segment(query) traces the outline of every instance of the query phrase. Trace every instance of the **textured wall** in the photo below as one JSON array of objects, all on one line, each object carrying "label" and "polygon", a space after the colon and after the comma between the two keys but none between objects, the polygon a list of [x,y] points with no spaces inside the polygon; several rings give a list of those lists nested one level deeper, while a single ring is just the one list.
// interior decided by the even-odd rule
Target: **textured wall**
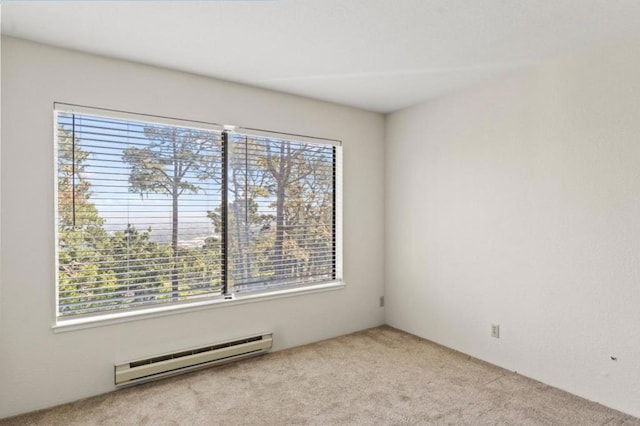
[{"label": "textured wall", "polygon": [[[113,363],[264,331],[274,331],[275,349],[299,345],[382,324],[385,316],[378,303],[383,291],[383,168],[384,117],[378,114],[147,66],[86,55],[4,37],[2,41],[2,254],[0,325],[0,418],[113,390]],[[344,274],[346,289],[200,311],[54,334],[54,214],[53,105],[55,101],[82,105],[238,125],[342,140],[344,144]]]},{"label": "textured wall", "polygon": [[[386,319],[389,324],[628,413],[640,416],[640,191],[640,44],[628,43],[574,57],[389,115],[387,123],[386,168],[386,260]],[[491,323],[501,324],[501,339],[490,338]]]}]

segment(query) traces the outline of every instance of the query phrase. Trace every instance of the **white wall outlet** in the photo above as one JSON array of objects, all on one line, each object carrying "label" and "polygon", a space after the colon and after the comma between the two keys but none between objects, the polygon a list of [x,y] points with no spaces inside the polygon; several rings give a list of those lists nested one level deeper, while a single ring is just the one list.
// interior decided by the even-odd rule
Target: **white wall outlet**
[{"label": "white wall outlet", "polygon": [[500,326],[497,324],[492,324],[491,327],[491,337],[498,338],[500,338]]}]

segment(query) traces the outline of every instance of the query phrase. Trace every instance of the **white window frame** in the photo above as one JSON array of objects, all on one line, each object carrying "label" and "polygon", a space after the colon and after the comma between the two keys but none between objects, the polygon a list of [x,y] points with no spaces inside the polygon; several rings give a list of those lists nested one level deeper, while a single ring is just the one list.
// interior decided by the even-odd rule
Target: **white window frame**
[{"label": "white window frame", "polygon": [[198,128],[206,130],[239,132],[259,136],[270,137],[298,142],[318,143],[335,147],[335,248],[335,279],[328,281],[282,289],[268,290],[221,297],[202,301],[182,301],[130,310],[111,311],[84,317],[66,318],[57,316],[59,287],[58,261],[59,255],[58,222],[58,184],[55,178],[54,183],[55,261],[55,291],[53,331],[61,332],[119,323],[168,315],[231,306],[248,303],[262,302],[274,299],[305,295],[342,289],[346,286],[343,280],[343,161],[342,142],[337,140],[312,137],[257,129],[232,125],[223,125],[212,123],[107,109],[89,107],[63,103],[55,103],[53,124],[55,145],[54,154],[54,177],[58,174],[57,141],[57,112],[79,114],[124,120],[142,121],[164,125]]}]

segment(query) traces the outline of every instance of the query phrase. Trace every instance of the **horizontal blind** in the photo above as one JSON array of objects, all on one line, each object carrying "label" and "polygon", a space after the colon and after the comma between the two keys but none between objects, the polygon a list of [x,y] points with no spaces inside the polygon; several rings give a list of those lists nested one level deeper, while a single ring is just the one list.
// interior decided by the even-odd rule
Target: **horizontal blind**
[{"label": "horizontal blind", "polygon": [[336,152],[338,148],[332,144],[314,143],[253,134],[231,133],[229,139],[228,202],[228,283],[229,291],[241,293],[330,281],[336,278]]},{"label": "horizontal blind", "polygon": [[218,296],[222,290],[222,224],[219,220],[222,198],[222,174],[221,159],[224,154],[220,132],[196,127],[180,126],[60,111],[56,113],[57,131],[58,316],[75,316]]}]

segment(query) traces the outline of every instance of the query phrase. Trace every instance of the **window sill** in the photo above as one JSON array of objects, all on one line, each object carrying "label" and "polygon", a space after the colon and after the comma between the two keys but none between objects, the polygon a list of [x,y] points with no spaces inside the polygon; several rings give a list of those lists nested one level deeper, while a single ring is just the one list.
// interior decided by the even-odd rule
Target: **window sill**
[{"label": "window sill", "polygon": [[256,294],[240,295],[236,296],[232,299],[218,299],[167,306],[149,308],[144,310],[127,312],[120,312],[85,318],[59,320],[52,327],[53,331],[57,333],[89,328],[104,326],[171,315],[192,312],[209,309],[227,307],[289,297],[343,289],[345,285],[341,280],[318,285],[286,289]]}]

